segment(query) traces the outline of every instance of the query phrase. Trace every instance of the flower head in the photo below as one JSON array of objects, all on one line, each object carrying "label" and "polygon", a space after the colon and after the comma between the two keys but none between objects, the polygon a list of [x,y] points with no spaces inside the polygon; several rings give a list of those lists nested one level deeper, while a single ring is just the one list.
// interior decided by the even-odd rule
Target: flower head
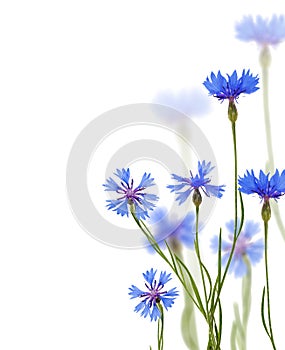
[{"label": "flower head", "polygon": [[236,70],[230,75],[227,74],[228,78],[227,79],[218,71],[217,77],[212,71],[211,76],[211,82],[208,76],[203,84],[209,92],[209,94],[217,98],[221,101],[226,99],[232,102],[238,99],[241,94],[250,94],[254,92],[260,88],[256,86],[258,84],[259,78],[256,76],[251,75],[249,69],[246,73],[244,69],[240,78],[237,77],[237,73]]},{"label": "flower head", "polygon": [[142,178],[138,186],[134,188],[134,183],[133,179],[130,179],[130,169],[117,169],[114,174],[120,179],[120,184],[116,184],[118,183],[110,177],[103,186],[105,187],[105,191],[112,191],[120,195],[118,198],[106,200],[108,204],[107,203],[107,208],[117,212],[117,214],[122,216],[129,215],[129,210],[128,205],[133,205],[135,209],[135,213],[138,219],[146,219],[146,217],[149,217],[148,210],[152,210],[155,206],[154,202],[158,200],[158,197],[154,194],[147,193],[146,189],[154,185],[154,179],[150,177],[151,174],[144,173]]},{"label": "flower head", "polygon": [[257,16],[255,21],[252,16],[245,16],[241,21],[236,24],[236,37],[241,40],[247,42],[254,41],[261,46],[276,45],[283,41],[285,38],[285,17],[282,15],[278,16],[274,14],[271,19],[267,18],[262,18],[261,16]]},{"label": "flower head", "polygon": [[[244,259],[245,255],[249,260],[252,265],[254,265],[262,259],[264,247],[264,243],[262,238],[260,239],[254,240],[254,236],[260,232],[260,228],[259,223],[250,220],[246,222],[244,228],[240,233],[237,239],[235,248],[231,262],[229,272],[234,272],[235,277],[241,277],[247,273],[247,267]],[[229,258],[233,243],[234,235],[234,221],[232,220],[225,224],[229,232],[228,241],[222,241],[222,264],[225,265]],[[216,253],[218,249],[218,237],[214,236],[211,242],[211,246],[212,250]]]},{"label": "flower head", "polygon": [[176,199],[179,203],[179,205],[186,201],[186,200],[192,192],[196,193],[201,189],[206,196],[214,196],[218,198],[221,198],[224,191],[224,185],[218,186],[210,185],[211,180],[209,177],[205,177],[215,168],[211,166],[211,162],[207,163],[207,165],[205,161],[202,162],[198,161],[198,173],[194,177],[190,169],[190,177],[188,178],[182,177],[172,173],[172,179],[176,180],[179,183],[175,185],[168,185],[167,188],[174,192],[178,195]]},{"label": "flower head", "polygon": [[268,202],[272,198],[276,200],[280,198],[285,192],[285,171],[284,169],[280,175],[277,169],[275,173],[269,180],[269,173],[266,175],[261,169],[259,173],[259,179],[255,175],[252,169],[250,173],[247,169],[247,171],[243,178],[239,177],[238,183],[240,184],[239,191],[246,194],[252,194],[256,193],[264,202]]},{"label": "flower head", "polygon": [[[194,245],[195,233],[195,214],[192,212],[187,213],[183,219],[173,216],[171,217],[167,216],[166,208],[157,208],[153,213],[150,218],[150,222],[158,224],[154,226],[154,237],[157,243],[163,248],[165,247],[165,240],[173,249],[179,245],[182,244],[191,249],[193,249]],[[148,249],[152,252],[154,251],[151,245]]]},{"label": "flower head", "polygon": [[155,321],[162,316],[158,306],[161,302],[166,310],[172,306],[174,302],[174,299],[178,296],[178,292],[175,287],[169,290],[170,291],[163,290],[166,283],[171,280],[171,274],[166,274],[166,272],[161,272],[158,283],[155,277],[157,270],[154,271],[152,267],[150,270],[142,274],[146,282],[145,285],[147,291],[143,291],[133,285],[129,288],[130,292],[128,293],[131,297],[131,299],[136,298],[140,298],[141,302],[135,307],[134,311],[137,312],[141,311],[141,316],[147,317],[149,314],[151,321]]}]

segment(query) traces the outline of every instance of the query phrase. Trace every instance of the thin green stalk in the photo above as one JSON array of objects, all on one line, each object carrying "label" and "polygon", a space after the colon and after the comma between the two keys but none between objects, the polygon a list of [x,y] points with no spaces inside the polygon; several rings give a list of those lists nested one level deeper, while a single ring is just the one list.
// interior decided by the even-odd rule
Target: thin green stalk
[{"label": "thin green stalk", "polygon": [[202,282],[204,295],[206,312],[207,317],[207,321],[209,329],[209,344],[212,346],[216,346],[216,343],[213,332],[213,324],[212,319],[209,315],[209,310],[207,292],[205,279],[204,268],[205,268],[202,262],[201,257],[199,245],[199,205],[196,205],[196,212],[195,237],[195,248],[198,260],[200,271]]},{"label": "thin green stalk", "polygon": [[[262,316],[263,324],[271,342],[273,349],[276,350],[273,333],[272,326],[271,318],[270,299],[269,281],[268,260],[268,221],[264,221],[264,225],[265,245],[265,262],[266,282],[266,287],[263,293],[262,304]],[[268,327],[267,327],[264,316],[264,303],[265,291],[266,293],[267,311]]]},{"label": "thin green stalk", "polygon": [[242,213],[242,219],[240,225],[239,230],[237,229],[238,227],[238,207],[237,203],[238,199],[238,192],[237,185],[238,187],[237,179],[238,173],[237,158],[237,148],[236,133],[235,122],[231,122],[232,126],[233,147],[234,151],[234,231],[233,242],[229,257],[223,274],[219,284],[218,283],[218,287],[216,299],[212,310],[213,315],[217,306],[223,285],[225,281],[226,276],[229,269],[230,265],[234,252],[238,236],[241,230],[243,221],[243,205],[241,195],[240,196],[241,205]]},{"label": "thin green stalk", "polygon": [[164,341],[163,337],[164,333],[164,314],[162,305],[159,303],[157,303],[157,305],[161,314],[161,316],[158,320],[158,325],[157,338],[158,350],[163,350]]}]

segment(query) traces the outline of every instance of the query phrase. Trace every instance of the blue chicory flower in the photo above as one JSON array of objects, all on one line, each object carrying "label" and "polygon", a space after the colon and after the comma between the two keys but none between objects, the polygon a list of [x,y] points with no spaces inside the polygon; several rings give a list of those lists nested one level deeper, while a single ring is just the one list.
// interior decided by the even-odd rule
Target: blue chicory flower
[{"label": "blue chicory flower", "polygon": [[146,282],[145,285],[147,290],[143,291],[135,286],[133,285],[129,288],[130,292],[128,293],[131,297],[131,299],[136,298],[140,298],[141,300],[139,304],[135,307],[134,311],[137,312],[141,311],[141,314],[145,319],[149,314],[151,321],[156,320],[161,317],[161,313],[157,305],[157,304],[162,302],[162,304],[166,310],[172,306],[176,297],[178,296],[178,292],[176,286],[168,291],[163,290],[166,283],[172,279],[171,274],[167,274],[166,271],[160,273],[158,283],[155,277],[157,270],[154,271],[152,267],[150,270],[142,274]]},{"label": "blue chicory flower", "polygon": [[269,179],[269,173],[265,174],[261,169],[259,173],[259,178],[255,177],[253,169],[250,173],[247,169],[247,171],[243,178],[239,177],[238,183],[240,184],[239,191],[246,194],[257,194],[263,202],[268,202],[272,198],[276,200],[280,198],[285,192],[285,171],[284,169],[280,175],[279,172],[276,168],[275,174]]},{"label": "blue chicory flower", "polygon": [[[263,256],[264,246],[264,242],[262,238],[255,240],[254,241],[254,237],[260,232],[260,224],[250,220],[245,223],[244,230],[243,228],[238,237],[233,255],[229,269],[229,272],[234,272],[235,277],[240,277],[244,276],[247,272],[247,267],[244,261],[243,257],[246,255],[252,265],[254,265],[260,261]],[[229,241],[222,240],[222,264],[225,266],[229,258],[232,247],[234,236],[234,221],[232,220],[225,224],[229,232],[228,237]],[[211,247],[215,254],[218,250],[218,237],[214,236],[211,242]]]},{"label": "blue chicory flower", "polygon": [[285,40],[285,19],[284,15],[278,16],[274,14],[271,19],[261,17],[259,14],[254,21],[253,16],[244,16],[242,20],[236,24],[235,28],[236,30],[236,37],[242,41],[248,42],[253,41],[262,46],[276,45]]},{"label": "blue chicory flower", "polygon": [[236,70],[230,75],[227,74],[228,78],[226,79],[219,70],[217,77],[212,71],[211,76],[211,81],[208,76],[203,84],[207,89],[209,91],[209,95],[216,97],[220,101],[224,101],[226,98],[230,102],[236,101],[242,93],[245,94],[250,94],[260,89],[256,85],[258,84],[259,80],[258,76],[254,76],[251,74],[249,69],[246,73],[244,69],[240,78],[237,77],[237,73]]},{"label": "blue chicory flower", "polygon": [[[188,248],[192,249],[194,248],[195,232],[195,216],[194,212],[187,213],[183,219],[179,219],[179,218],[175,216],[169,217],[167,214],[166,208],[156,208],[153,212],[149,221],[152,225],[154,222],[154,238],[161,248],[165,248],[165,239],[170,246],[174,246],[180,243],[184,245]],[[148,247],[150,252],[155,252],[151,245]]]},{"label": "blue chicory flower", "polygon": [[210,185],[211,180],[209,177],[205,177],[215,168],[211,166],[211,162],[206,163],[204,159],[203,162],[198,161],[198,173],[194,177],[190,169],[190,177],[188,178],[179,176],[175,174],[172,174],[172,179],[176,180],[179,183],[175,185],[170,185],[166,186],[172,191],[170,192],[176,192],[177,196],[176,200],[179,202],[179,205],[186,201],[186,200],[193,191],[201,189],[206,196],[214,196],[218,198],[222,197],[224,190],[224,185],[218,186],[214,185]]},{"label": "blue chicory flower", "polygon": [[148,193],[146,191],[147,188],[155,185],[154,180],[151,176],[150,178],[151,174],[144,173],[140,182],[138,186],[134,188],[134,180],[130,178],[130,169],[117,169],[114,174],[120,179],[120,184],[116,184],[118,183],[110,177],[103,186],[105,187],[105,191],[111,191],[116,193],[120,195],[118,198],[106,200],[108,204],[107,205],[108,210],[112,209],[114,211],[119,215],[124,216],[124,215],[129,216],[129,210],[128,205],[134,204],[135,209],[135,213],[138,219],[146,219],[146,217],[149,217],[148,210],[152,210],[155,206],[154,202],[158,201],[158,197],[154,194]]}]

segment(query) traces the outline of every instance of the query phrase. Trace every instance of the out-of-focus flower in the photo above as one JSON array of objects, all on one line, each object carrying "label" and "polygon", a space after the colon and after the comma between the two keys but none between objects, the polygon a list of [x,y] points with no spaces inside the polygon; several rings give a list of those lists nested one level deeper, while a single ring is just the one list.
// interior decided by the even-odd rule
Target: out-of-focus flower
[{"label": "out-of-focus flower", "polygon": [[241,40],[247,42],[254,41],[261,46],[276,45],[285,40],[285,18],[283,14],[278,16],[274,14],[271,18],[264,18],[259,15],[254,20],[252,16],[244,16],[242,20],[236,24],[235,28],[236,30],[236,37]]},{"label": "out-of-focus flower", "polygon": [[[157,223],[154,227],[156,228],[154,231],[154,238],[161,248],[165,248],[165,240],[172,248],[176,247],[181,244],[182,244],[188,248],[193,249],[194,245],[195,235],[195,214],[192,212],[187,213],[183,219],[178,219],[180,218],[174,216],[168,217],[166,208],[156,208],[150,217],[150,222]],[[149,246],[149,251],[154,252],[152,246]]]},{"label": "out-of-focus flower", "polygon": [[176,180],[179,183],[175,185],[168,185],[167,188],[168,188],[177,195],[176,199],[179,203],[180,206],[186,200],[192,192],[196,193],[201,189],[206,196],[214,196],[218,198],[222,197],[224,190],[224,185],[218,186],[214,185],[210,185],[211,180],[209,177],[205,177],[215,168],[211,166],[211,162],[206,163],[204,159],[203,162],[198,161],[198,173],[194,177],[190,169],[190,177],[188,178],[179,176],[175,174],[172,174],[172,179]]},{"label": "out-of-focus flower", "polygon": [[227,74],[228,78],[226,79],[219,70],[217,77],[212,71],[211,76],[211,81],[208,76],[203,84],[209,92],[209,94],[219,99],[217,100],[223,101],[226,99],[232,102],[238,99],[241,94],[250,94],[254,92],[260,88],[256,86],[258,84],[259,78],[250,74],[250,70],[247,71],[243,70],[242,75],[239,79],[237,76],[236,70],[230,75]]},{"label": "out-of-focus flower", "polygon": [[[170,90],[164,90],[158,93],[154,98],[153,102],[167,106],[177,110],[190,117],[200,117],[209,113],[210,111],[210,104],[208,100],[204,94],[200,90],[192,88],[185,88],[175,92]],[[171,121],[171,114],[165,117]],[[176,123],[178,122],[176,119],[172,121]]]},{"label": "out-of-focus flower", "polygon": [[140,303],[135,307],[134,311],[137,312],[141,311],[141,316],[147,317],[149,314],[151,321],[156,320],[161,317],[161,313],[158,306],[162,302],[163,307],[167,310],[173,305],[175,298],[179,295],[176,286],[168,291],[164,290],[165,284],[172,279],[171,274],[167,274],[166,271],[160,273],[158,283],[155,277],[157,270],[154,271],[152,267],[150,270],[142,274],[146,282],[145,286],[147,290],[143,291],[135,286],[133,285],[129,288],[130,292],[128,293],[131,297],[131,299],[136,298],[141,299]]},{"label": "out-of-focus flower", "polygon": [[[254,236],[260,232],[260,228],[259,223],[250,220],[246,222],[244,228],[241,232],[237,239],[236,245],[230,265],[229,272],[234,272],[235,277],[241,277],[247,273],[247,267],[244,258],[246,256],[251,264],[254,265],[260,261],[263,256],[264,246],[264,242],[262,238],[260,239],[254,240]],[[225,224],[229,232],[228,241],[222,240],[222,264],[225,265],[229,258],[233,243],[234,235],[234,221],[232,220]],[[218,237],[214,236],[211,242],[211,247],[215,254],[218,250]]]},{"label": "out-of-focus flower", "polygon": [[159,199],[155,194],[147,193],[146,190],[149,187],[155,185],[154,180],[151,176],[150,178],[151,174],[144,173],[140,182],[138,186],[134,188],[134,180],[130,178],[130,169],[117,169],[114,175],[118,177],[120,181],[120,184],[116,184],[118,183],[110,177],[103,186],[105,187],[105,191],[110,191],[114,192],[120,196],[118,198],[106,200],[108,204],[107,205],[108,210],[112,209],[114,211],[119,215],[123,216],[125,215],[129,216],[129,210],[128,205],[134,205],[136,217],[139,219],[146,219],[146,217],[149,217],[148,210],[152,210],[155,206],[154,202],[155,202]]}]

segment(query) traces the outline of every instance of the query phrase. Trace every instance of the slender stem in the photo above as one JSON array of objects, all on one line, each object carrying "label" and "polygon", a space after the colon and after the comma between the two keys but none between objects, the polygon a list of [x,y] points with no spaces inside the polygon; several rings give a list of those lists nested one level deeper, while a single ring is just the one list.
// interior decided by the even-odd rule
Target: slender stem
[{"label": "slender stem", "polygon": [[164,341],[163,337],[164,331],[164,314],[162,304],[161,306],[160,301],[157,305],[161,314],[161,316],[158,320],[158,329],[157,334],[158,350],[163,350]]},{"label": "slender stem", "polygon": [[266,282],[266,291],[267,311],[268,320],[269,332],[269,336],[273,349],[276,350],[276,348],[273,335],[272,324],[271,319],[270,300],[269,281],[268,261],[268,221],[264,221],[264,225],[265,245],[265,262]]},{"label": "slender stem", "polygon": [[[268,158],[266,164],[266,171],[274,172],[274,156],[272,140],[271,124],[269,104],[269,67],[271,59],[270,51],[268,47],[264,47],[260,54],[260,63],[262,71],[262,82],[263,98],[264,120],[265,125],[266,141]],[[285,227],[281,217],[279,208],[274,202],[272,207],[278,227],[281,233],[284,240],[285,240]]]},{"label": "slender stem", "polygon": [[262,71],[262,77],[263,99],[264,118],[265,126],[266,140],[268,157],[266,167],[266,171],[274,171],[274,156],[272,142],[271,123],[270,119],[269,102],[269,67],[271,59],[269,48],[267,46],[262,49],[260,56],[260,63]]},{"label": "slender stem", "polygon": [[196,206],[196,225],[195,232],[196,230],[195,245],[196,251],[199,265],[200,271],[203,287],[205,303],[206,313],[207,317],[207,321],[209,329],[209,334],[208,347],[210,348],[212,347],[213,349],[216,348],[216,341],[214,336],[213,327],[213,322],[214,320],[209,311],[207,292],[205,279],[204,268],[201,257],[200,253],[199,242],[199,206]]},{"label": "slender stem", "polygon": [[[215,303],[214,304],[213,310],[212,312],[214,313],[217,306],[218,302],[224,282],[233,256],[238,236],[238,232],[237,228],[238,224],[238,215],[237,200],[238,196],[237,181],[238,172],[237,159],[237,150],[236,133],[235,122],[232,122],[232,135],[233,139],[234,157],[234,231],[233,242],[229,257],[220,283],[218,289]],[[241,228],[240,226],[239,233]]]}]

